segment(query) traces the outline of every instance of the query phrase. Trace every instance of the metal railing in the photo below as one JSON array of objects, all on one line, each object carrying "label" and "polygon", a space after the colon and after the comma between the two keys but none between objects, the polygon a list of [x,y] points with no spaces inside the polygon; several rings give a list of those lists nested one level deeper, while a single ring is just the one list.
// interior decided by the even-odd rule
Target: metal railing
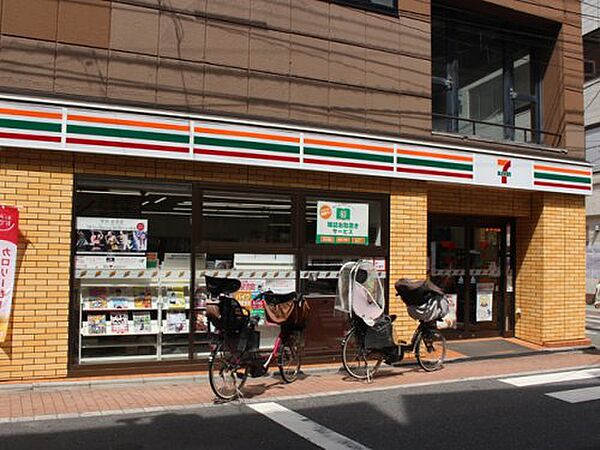
[{"label": "metal railing", "polygon": [[[496,140],[503,140],[513,142],[519,142],[533,144],[541,144],[555,147],[559,145],[561,140],[561,134],[529,128],[467,118],[447,115],[443,114],[433,113],[433,130],[459,134],[476,136]],[[487,128],[487,133],[482,131],[483,127]],[[465,126],[461,126],[461,122],[468,124]],[[490,133],[490,129],[498,131]],[[442,119],[437,121],[434,119]]]}]

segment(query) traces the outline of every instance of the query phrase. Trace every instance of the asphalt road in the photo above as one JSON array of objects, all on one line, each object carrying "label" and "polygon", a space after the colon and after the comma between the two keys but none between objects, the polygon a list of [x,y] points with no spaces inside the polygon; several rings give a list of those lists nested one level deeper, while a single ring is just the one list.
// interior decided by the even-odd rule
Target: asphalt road
[{"label": "asphalt road", "polygon": [[[534,385],[518,387],[500,380],[471,381],[392,389],[358,394],[349,394],[307,398],[274,403],[259,403],[233,404],[158,414],[101,417],[6,424],[0,425],[0,450],[39,449],[49,450],[87,449],[159,449],[163,450],[224,448],[231,449],[293,449],[318,448],[310,440],[326,448],[350,448],[397,449],[401,448],[462,449],[599,449],[600,442],[600,369],[548,376],[544,374],[541,379],[527,377],[523,383]],[[566,400],[552,397],[556,391],[566,396]]]}]

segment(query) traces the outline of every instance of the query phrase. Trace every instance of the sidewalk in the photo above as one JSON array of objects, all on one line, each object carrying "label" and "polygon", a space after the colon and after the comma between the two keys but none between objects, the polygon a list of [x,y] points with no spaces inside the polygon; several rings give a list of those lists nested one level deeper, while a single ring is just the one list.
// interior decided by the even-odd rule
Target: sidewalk
[{"label": "sidewalk", "polygon": [[[193,379],[171,378],[155,378],[154,382],[134,380],[124,380],[120,383],[113,379],[111,384],[48,383],[43,387],[24,390],[7,389],[10,385],[0,385],[0,423],[57,419],[146,412],[153,413],[210,406],[214,404],[214,397],[205,377],[197,376]],[[600,366],[600,352],[593,350],[547,353],[483,360],[462,360],[447,364],[443,370],[427,374],[410,363],[395,369],[385,367],[380,370],[371,384],[349,379],[343,372],[320,369],[308,369],[302,378],[291,384],[284,384],[276,377],[250,379],[243,391],[245,395],[244,401],[253,402],[280,400],[284,398],[325,395],[340,393],[376,390],[399,386],[488,378],[512,374],[560,370],[579,367]]]}]

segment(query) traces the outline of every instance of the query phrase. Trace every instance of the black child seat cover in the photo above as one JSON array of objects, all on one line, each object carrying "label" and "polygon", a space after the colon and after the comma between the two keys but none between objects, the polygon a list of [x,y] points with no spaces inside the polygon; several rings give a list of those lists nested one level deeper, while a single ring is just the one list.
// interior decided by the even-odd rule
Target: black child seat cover
[{"label": "black child seat cover", "polygon": [[221,278],[217,277],[205,276],[206,282],[206,287],[211,296],[217,297],[221,294],[227,295],[235,292],[240,289],[241,285],[240,280],[232,278]]},{"label": "black child seat cover", "polygon": [[402,299],[406,305],[413,306],[419,306],[424,304],[433,297],[439,296],[443,296],[444,294],[443,290],[429,280],[421,280],[399,279],[395,284],[395,288],[397,293]]}]

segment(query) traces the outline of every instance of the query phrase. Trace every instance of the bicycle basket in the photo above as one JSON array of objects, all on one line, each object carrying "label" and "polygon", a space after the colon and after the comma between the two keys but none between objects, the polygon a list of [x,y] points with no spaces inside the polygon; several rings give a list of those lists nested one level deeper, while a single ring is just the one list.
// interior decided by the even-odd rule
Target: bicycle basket
[{"label": "bicycle basket", "polygon": [[310,312],[310,307],[305,299],[295,300],[290,300],[278,303],[269,302],[269,297],[265,296],[265,315],[268,322],[274,324],[284,326],[289,329],[303,329],[306,325]]}]

